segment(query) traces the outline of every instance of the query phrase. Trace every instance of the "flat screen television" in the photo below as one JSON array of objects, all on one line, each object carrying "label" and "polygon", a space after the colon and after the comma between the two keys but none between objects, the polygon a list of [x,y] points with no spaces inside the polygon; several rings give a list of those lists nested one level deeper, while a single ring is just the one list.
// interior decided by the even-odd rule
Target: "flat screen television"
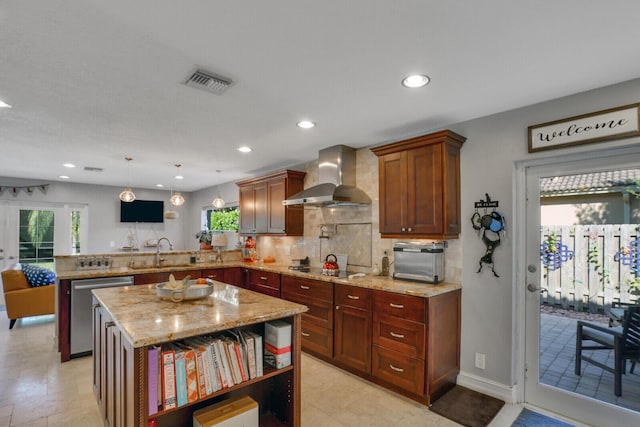
[{"label": "flat screen television", "polygon": [[126,223],[136,222],[145,223],[160,223],[164,222],[163,216],[164,210],[164,201],[140,200],[137,199],[132,202],[120,202],[120,221]]}]

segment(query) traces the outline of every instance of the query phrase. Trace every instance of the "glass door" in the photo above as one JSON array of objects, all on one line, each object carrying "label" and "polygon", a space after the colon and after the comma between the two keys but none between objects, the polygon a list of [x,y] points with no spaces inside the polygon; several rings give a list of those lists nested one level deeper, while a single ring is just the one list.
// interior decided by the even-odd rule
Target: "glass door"
[{"label": "glass door", "polygon": [[[517,207],[524,224],[517,230],[523,242],[517,250],[524,255],[515,257],[524,261],[518,267],[518,280],[522,287],[518,293],[524,309],[524,403],[595,426],[640,425],[640,372],[623,374],[623,396],[614,396],[613,374],[583,361],[580,375],[575,374],[575,354],[577,321],[598,322],[608,328],[607,315],[613,301],[632,298],[627,280],[633,277],[628,267],[623,266],[616,254],[635,237],[638,219],[638,202],[628,198],[626,187],[633,188],[635,177],[640,177],[640,153],[632,152],[623,155],[603,154],[597,158],[554,159],[547,162],[541,161],[532,166],[523,165],[517,168]],[[612,364],[612,352],[601,351],[602,357]],[[624,224],[626,214],[626,221],[636,221],[635,225]]]}]

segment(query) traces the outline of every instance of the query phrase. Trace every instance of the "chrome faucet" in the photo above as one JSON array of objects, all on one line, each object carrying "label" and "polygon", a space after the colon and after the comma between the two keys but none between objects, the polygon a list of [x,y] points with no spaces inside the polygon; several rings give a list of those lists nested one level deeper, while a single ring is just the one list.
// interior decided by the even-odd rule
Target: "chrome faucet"
[{"label": "chrome faucet", "polygon": [[155,264],[156,266],[160,266],[161,262],[165,260],[161,258],[160,257],[160,245],[162,241],[162,240],[166,240],[168,242],[170,251],[174,249],[173,248],[171,241],[166,237],[162,237],[158,239],[157,244],[157,250],[155,260]]}]

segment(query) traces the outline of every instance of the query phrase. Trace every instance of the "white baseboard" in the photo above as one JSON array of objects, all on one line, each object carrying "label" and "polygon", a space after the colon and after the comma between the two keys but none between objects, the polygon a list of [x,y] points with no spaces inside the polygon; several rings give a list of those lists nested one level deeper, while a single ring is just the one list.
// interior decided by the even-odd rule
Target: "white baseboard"
[{"label": "white baseboard", "polygon": [[515,386],[509,386],[486,379],[478,376],[463,372],[460,372],[457,378],[457,384],[475,391],[503,400],[508,404],[517,403],[517,395]]}]

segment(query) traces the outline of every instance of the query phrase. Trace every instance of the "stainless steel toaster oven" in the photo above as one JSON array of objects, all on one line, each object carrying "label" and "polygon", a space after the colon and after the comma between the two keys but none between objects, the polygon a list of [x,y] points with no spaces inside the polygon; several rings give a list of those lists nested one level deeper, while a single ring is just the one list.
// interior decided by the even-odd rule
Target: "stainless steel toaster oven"
[{"label": "stainless steel toaster oven", "polygon": [[417,281],[436,284],[444,281],[444,250],[446,247],[446,242],[421,243],[411,242],[397,242],[394,246],[393,250],[394,254],[394,269],[393,278]]}]

